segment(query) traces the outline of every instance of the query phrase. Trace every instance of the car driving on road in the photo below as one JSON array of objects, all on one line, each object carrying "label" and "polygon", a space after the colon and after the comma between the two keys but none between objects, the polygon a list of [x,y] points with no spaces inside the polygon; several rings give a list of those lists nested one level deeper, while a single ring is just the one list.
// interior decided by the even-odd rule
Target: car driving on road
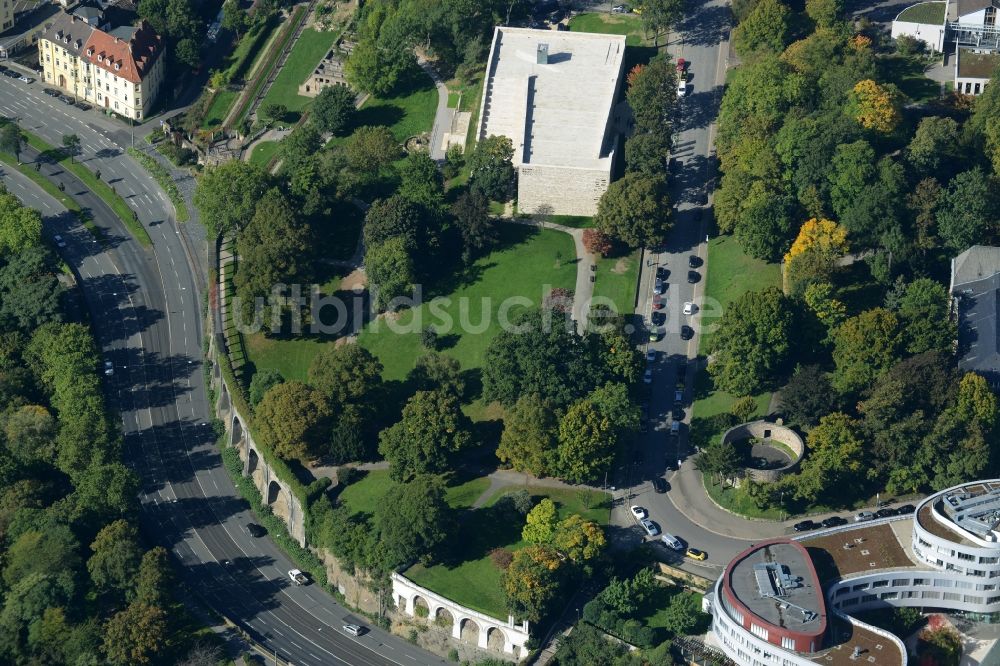
[{"label": "car driving on road", "polygon": [[667,492],[668,488],[668,484],[664,479],[659,477],[655,477],[652,481],[653,488],[655,493],[659,494],[663,494]]},{"label": "car driving on road", "polygon": [[293,569],[288,571],[288,575],[290,579],[295,585],[299,586],[307,584],[309,581],[308,577],[299,569]]},{"label": "car driving on road", "polygon": [[260,525],[255,523],[247,523],[246,527],[247,531],[252,537],[256,538],[260,538],[266,535],[267,533],[266,529]]},{"label": "car driving on road", "polygon": [[703,561],[707,558],[707,554],[705,552],[695,548],[688,548],[686,552],[686,556],[692,559],[699,561]]},{"label": "car driving on road", "polygon": [[646,361],[650,363],[655,362],[657,358],[657,354],[656,350],[652,349],[648,349],[646,353]]},{"label": "car driving on road", "polygon": [[354,624],[347,624],[342,627],[345,632],[353,636],[357,637],[361,635],[366,631],[365,628],[360,625]]}]

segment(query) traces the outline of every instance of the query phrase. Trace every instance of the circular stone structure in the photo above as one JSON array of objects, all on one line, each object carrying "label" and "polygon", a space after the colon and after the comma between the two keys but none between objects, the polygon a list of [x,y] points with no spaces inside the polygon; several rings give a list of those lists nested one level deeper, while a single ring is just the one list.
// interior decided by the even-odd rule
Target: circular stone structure
[{"label": "circular stone structure", "polygon": [[801,437],[791,428],[764,420],[758,420],[734,426],[722,435],[722,443],[734,444],[742,440],[755,439],[759,442],[754,448],[758,450],[758,457],[765,457],[770,460],[772,456],[763,455],[763,451],[780,452],[787,459],[787,452],[780,451],[781,447],[775,447],[774,443],[781,444],[792,452],[791,460],[780,466],[767,465],[765,470],[749,467],[745,468],[745,475],[756,482],[774,482],[786,474],[796,470],[804,453],[804,443]]}]

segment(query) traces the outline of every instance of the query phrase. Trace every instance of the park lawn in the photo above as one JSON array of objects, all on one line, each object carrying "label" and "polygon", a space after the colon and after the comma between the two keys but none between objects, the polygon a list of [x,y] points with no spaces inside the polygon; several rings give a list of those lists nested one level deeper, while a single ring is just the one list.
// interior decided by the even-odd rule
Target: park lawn
[{"label": "park lawn", "polygon": [[[510,521],[491,522],[483,519],[489,517],[491,508],[503,496],[523,488],[523,485],[499,489],[482,508],[474,510],[465,517],[455,544],[460,551],[456,557],[462,561],[435,564],[430,566],[415,565],[405,572],[405,576],[414,582],[458,603],[501,619],[507,616],[500,584],[501,573],[490,559],[489,552],[494,548],[504,547],[516,551],[528,545],[520,537],[522,524]],[[607,494],[597,491],[585,491],[527,486],[535,502],[548,496],[556,503],[560,519],[578,513],[602,525],[607,525],[610,512],[610,505]]]},{"label": "park lawn", "polygon": [[317,337],[304,337],[291,339],[266,337],[263,333],[244,334],[247,353],[257,371],[269,369],[278,371],[285,380],[307,381],[308,368],[313,358],[328,344],[333,344],[333,339],[325,339]]},{"label": "park lawn", "polygon": [[611,299],[618,314],[628,315],[634,311],[640,263],[640,252],[636,251],[628,255],[620,257],[600,258],[597,263],[596,277],[594,287],[593,298],[601,297]]},{"label": "park lawn", "polygon": [[[480,368],[488,344],[501,329],[497,320],[500,307],[506,300],[514,297],[527,298],[536,307],[540,305],[549,287],[572,289],[575,285],[576,267],[573,239],[565,233],[519,225],[501,225],[499,249],[476,261],[468,272],[476,278],[469,283],[455,284],[433,306],[443,314],[432,316],[429,303],[403,311],[391,324],[398,332],[391,330],[383,316],[368,324],[358,337],[358,342],[378,357],[384,367],[383,377],[388,380],[401,380],[414,367],[416,359],[426,351],[422,348],[420,332],[429,325],[436,326],[444,353],[457,359],[464,369]],[[515,303],[506,313],[511,318],[526,307]]]},{"label": "park lawn", "polygon": [[[697,602],[696,607],[701,609],[702,595],[696,592],[688,591],[676,586],[660,584],[655,588],[647,601],[639,611],[635,617],[642,625],[657,629],[668,631],[667,608],[672,598],[678,594],[689,594],[694,596]],[[707,620],[709,616],[702,618]],[[703,630],[708,629],[704,626]]]},{"label": "park lawn", "polygon": [[707,474],[703,474],[703,482],[708,495],[716,504],[733,513],[751,518],[770,520],[781,520],[788,517],[787,512],[771,507],[761,510],[756,504],[742,489],[731,486],[727,483],[719,484],[717,479],[713,479]]},{"label": "park lawn", "polygon": [[298,95],[298,88],[306,79],[322,58],[331,48],[339,35],[337,31],[318,31],[312,28],[306,28],[295,43],[285,63],[261,104],[260,109],[271,103],[283,104],[292,113],[296,113],[296,120],[300,112],[314,99]]},{"label": "park lawn", "polygon": [[[877,64],[885,80],[895,83],[904,94],[916,103],[929,103],[939,99],[941,92],[941,87],[939,83],[925,76],[925,65],[921,58],[916,56],[888,55],[878,58]],[[984,58],[988,57],[969,54],[969,58]]]},{"label": "park lawn", "polygon": [[626,35],[626,46],[640,46],[646,44],[647,40],[644,32],[641,19],[638,15],[628,14],[612,14],[595,12],[580,14],[570,19],[568,28],[572,31]]},{"label": "park lawn", "polygon": [[210,130],[221,126],[239,95],[238,91],[223,89],[216,93],[208,110],[206,113],[201,125],[202,129]]},{"label": "park lawn", "polygon": [[358,111],[354,121],[354,127],[383,125],[388,127],[400,144],[412,136],[431,131],[437,107],[438,93],[430,77],[420,72],[409,87],[391,96],[381,97],[370,96]]},{"label": "park lawn", "polygon": [[590,228],[594,227],[594,218],[589,216],[557,215],[551,215],[544,219],[550,222],[573,228],[580,229]]},{"label": "park lawn", "polygon": [[274,141],[264,141],[255,146],[250,156],[250,162],[259,166],[265,169],[278,150],[280,142]]},{"label": "park lawn", "polygon": [[[762,290],[768,287],[781,287],[780,266],[756,259],[746,254],[736,239],[730,235],[723,235],[709,240],[707,266],[705,272],[705,301],[701,309],[706,313],[714,311],[720,316],[727,306],[745,292]],[[706,327],[713,323],[703,316],[701,320],[702,329],[699,345],[699,353],[704,353],[712,334]]]},{"label": "park lawn", "polygon": [[[358,480],[350,483],[339,495],[339,501],[351,509],[352,514],[373,514],[380,500],[393,484],[388,470],[381,469],[363,472],[364,476]],[[486,477],[477,477],[458,483],[453,478],[446,490],[445,500],[452,509],[468,509],[489,488],[490,480]]]}]

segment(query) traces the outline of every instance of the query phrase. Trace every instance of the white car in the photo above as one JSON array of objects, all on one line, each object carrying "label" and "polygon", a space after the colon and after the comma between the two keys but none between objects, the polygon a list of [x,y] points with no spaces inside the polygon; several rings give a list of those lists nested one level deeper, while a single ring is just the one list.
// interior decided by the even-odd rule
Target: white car
[{"label": "white car", "polygon": [[646,355],[646,362],[652,363],[656,361],[657,355],[656,350],[648,349]]},{"label": "white car", "polygon": [[361,635],[365,631],[363,627],[359,625],[353,624],[347,624],[342,627],[345,632],[351,635],[356,637]]},{"label": "white car", "polygon": [[296,569],[288,570],[288,575],[291,581],[296,585],[300,586],[308,583],[309,580],[305,574],[300,570]]},{"label": "white car", "polygon": [[651,368],[647,368],[644,373],[643,378],[643,382],[646,384],[651,384],[652,380],[653,373]]},{"label": "white car", "polygon": [[28,84],[33,83],[35,79],[26,75],[20,75],[19,80],[23,82]]},{"label": "white car", "polygon": [[105,376],[112,376],[114,373],[114,367],[112,361],[104,361],[104,372]]},{"label": "white car", "polygon": [[679,539],[668,533],[663,533],[660,540],[669,548],[675,551],[680,551],[684,550],[684,544]]},{"label": "white car", "polygon": [[634,505],[630,507],[630,511],[634,517],[638,520],[642,520],[647,518],[648,514],[646,509],[640,506]]},{"label": "white car", "polygon": [[624,5],[619,5],[612,8],[611,12],[619,14],[629,13],[629,8]]},{"label": "white car", "polygon": [[61,236],[57,234],[53,237],[57,247],[61,248],[65,248],[66,244],[64,240]]},{"label": "white car", "polygon": [[640,520],[640,524],[649,536],[654,537],[660,534],[659,529],[655,523],[647,519]]},{"label": "white car", "polygon": [[683,306],[683,314],[687,315],[691,315],[698,311],[698,307],[692,302],[685,302]]},{"label": "white car", "polygon": [[678,97],[682,97],[686,96],[688,88],[686,78],[682,78],[678,81],[677,92]]}]

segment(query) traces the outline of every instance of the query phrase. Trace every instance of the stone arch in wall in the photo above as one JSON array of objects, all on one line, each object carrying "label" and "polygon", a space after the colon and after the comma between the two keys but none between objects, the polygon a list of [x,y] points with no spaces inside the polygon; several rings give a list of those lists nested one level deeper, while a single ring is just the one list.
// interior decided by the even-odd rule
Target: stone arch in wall
[{"label": "stone arch in wall", "polygon": [[[430,607],[426,599],[418,595],[413,598],[413,609],[415,617],[426,619],[430,617]],[[417,610],[422,609],[424,610]]]},{"label": "stone arch in wall", "polygon": [[230,396],[226,384],[224,383],[220,383],[218,407],[219,412],[223,415],[225,415],[229,413],[231,406]]},{"label": "stone arch in wall", "polygon": [[436,609],[433,617],[435,625],[439,627],[450,631],[454,625],[455,619],[454,615],[445,607],[441,606]]},{"label": "stone arch in wall", "polygon": [[288,499],[288,493],[276,480],[271,480],[267,487],[266,502],[274,514],[283,520],[286,524],[290,524],[290,503]]},{"label": "stone arch in wall", "polygon": [[252,447],[248,449],[247,470],[246,474],[251,477],[258,488],[261,486],[261,481],[263,477],[263,467],[261,464],[259,456],[256,450]]},{"label": "stone arch in wall", "polygon": [[245,458],[246,438],[245,430],[243,426],[242,422],[238,416],[233,417],[230,440],[230,444],[235,447],[240,452],[241,458]]},{"label": "stone arch in wall", "polygon": [[502,630],[497,627],[492,627],[487,630],[487,648],[497,652],[503,652],[506,642],[506,638]]},{"label": "stone arch in wall", "polygon": [[460,625],[460,638],[464,641],[468,642],[474,645],[478,645],[479,641],[480,627],[475,621],[469,618],[462,618]]}]

